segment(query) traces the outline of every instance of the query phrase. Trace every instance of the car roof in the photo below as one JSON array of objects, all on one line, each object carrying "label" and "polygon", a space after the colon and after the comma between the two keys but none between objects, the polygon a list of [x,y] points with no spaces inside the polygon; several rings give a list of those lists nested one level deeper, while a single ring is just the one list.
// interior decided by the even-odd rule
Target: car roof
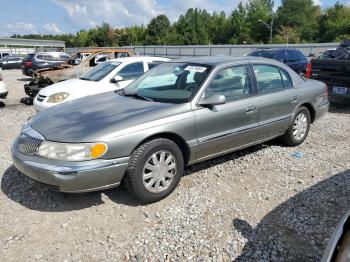
[{"label": "car roof", "polygon": [[129,62],[146,61],[168,61],[171,59],[162,57],[143,56],[133,56],[131,57],[126,57],[114,59],[108,60],[110,62]]},{"label": "car roof", "polygon": [[277,61],[261,57],[252,57],[244,56],[240,57],[224,56],[205,56],[203,57],[199,57],[183,58],[170,61],[172,62],[193,63],[203,64],[215,66],[217,65],[241,62],[255,62],[253,61],[260,62],[269,62],[267,63],[276,62]]},{"label": "car roof", "polygon": [[57,55],[55,54],[62,55],[69,55],[67,53],[63,52],[37,52],[35,53],[30,53],[33,54],[37,54],[35,55],[41,54],[39,55],[46,54],[53,54]]},{"label": "car roof", "polygon": [[282,48],[268,48],[256,49],[251,52],[260,51],[260,52],[264,51],[268,51],[270,52],[270,51],[274,52],[275,50],[275,52],[282,51],[292,50],[294,51],[298,49],[292,48],[284,48],[280,47]]}]

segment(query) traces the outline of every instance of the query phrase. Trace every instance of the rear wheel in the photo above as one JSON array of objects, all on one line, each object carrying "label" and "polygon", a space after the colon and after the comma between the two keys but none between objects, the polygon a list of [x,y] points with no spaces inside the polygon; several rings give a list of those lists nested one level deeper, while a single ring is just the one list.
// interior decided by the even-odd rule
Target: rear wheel
[{"label": "rear wheel", "polygon": [[161,138],[152,140],[138,147],[133,153],[130,160],[125,179],[125,184],[129,193],[145,203],[150,203],[158,201],[169,195],[177,186],[181,178],[184,167],[184,162],[182,153],[177,144],[170,140]]},{"label": "rear wheel", "polygon": [[282,139],[287,145],[292,146],[296,146],[301,144],[306,138],[308,134],[310,128],[311,118],[309,110],[305,107],[300,107],[297,111],[292,124],[286,132],[282,137]]}]

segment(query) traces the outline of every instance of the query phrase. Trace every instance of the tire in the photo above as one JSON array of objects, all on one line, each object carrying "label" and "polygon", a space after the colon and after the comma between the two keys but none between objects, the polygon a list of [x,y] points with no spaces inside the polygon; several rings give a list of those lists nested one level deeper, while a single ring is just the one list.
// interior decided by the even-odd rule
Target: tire
[{"label": "tire", "polygon": [[[152,140],[141,145],[132,153],[126,173],[124,181],[125,186],[130,195],[134,196],[143,203],[152,203],[163,199],[173,192],[180,180],[184,169],[184,162],[183,155],[177,144],[172,141],[167,139],[160,138]],[[152,187],[152,178],[156,181]],[[151,175],[151,179],[147,177]],[[165,163],[170,160],[170,163]],[[149,166],[153,169],[148,169]],[[171,170],[167,170],[171,167]],[[167,174],[164,176],[161,174]]]},{"label": "tire", "polygon": [[[304,142],[307,136],[310,129],[311,117],[309,110],[305,107],[303,106],[299,108],[298,108],[296,112],[295,116],[291,125],[286,132],[282,137],[282,140],[286,145],[291,146],[297,146]],[[299,135],[295,135],[296,129],[296,123],[299,116],[299,120],[300,118],[301,120],[303,115],[305,118],[305,126],[303,126],[304,133],[300,132],[302,133]]]}]

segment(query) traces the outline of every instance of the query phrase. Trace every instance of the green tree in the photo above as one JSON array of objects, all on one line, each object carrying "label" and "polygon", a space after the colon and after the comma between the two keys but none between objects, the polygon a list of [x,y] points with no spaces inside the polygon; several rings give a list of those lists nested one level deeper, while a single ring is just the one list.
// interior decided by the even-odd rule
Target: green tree
[{"label": "green tree", "polygon": [[186,15],[181,15],[178,21],[175,25],[176,30],[179,36],[181,36],[182,41],[181,42],[186,45],[202,45],[209,44],[210,40],[209,39],[208,25],[210,21],[211,17],[209,13],[205,10],[203,10],[196,8],[191,8],[187,10]]},{"label": "green tree", "polygon": [[282,5],[278,8],[277,13],[277,17],[276,21],[277,29],[281,26],[285,26],[294,28],[298,28],[302,40],[310,42],[317,40],[321,12],[319,6],[314,5],[312,0],[282,0]]},{"label": "green tree", "polygon": [[339,38],[346,38],[350,33],[350,7],[345,6],[337,3],[332,7],[327,9],[321,18],[320,29],[320,37],[321,41],[326,42],[331,42],[336,40],[339,41]]},{"label": "green tree", "polygon": [[246,7],[240,2],[237,7],[232,13],[230,19],[229,17],[230,28],[230,32],[231,38],[230,36],[229,43],[231,44],[235,44],[252,43],[252,40],[250,36],[250,31],[251,31],[247,24],[248,22],[248,15]]},{"label": "green tree", "polygon": [[170,22],[168,18],[164,15],[160,15],[152,19],[147,28],[147,36],[146,40],[147,44],[160,45],[166,44],[165,41],[166,38],[170,28]]},{"label": "green tree", "polygon": [[281,26],[274,38],[273,41],[273,43],[278,44],[292,44],[299,43],[300,41],[300,34],[298,30],[296,28]]},{"label": "green tree", "polygon": [[250,38],[255,42],[261,42],[265,43],[269,42],[270,34],[270,29],[263,23],[270,24],[273,17],[273,2],[270,0],[251,0],[247,6],[247,22],[246,26],[250,27]]}]

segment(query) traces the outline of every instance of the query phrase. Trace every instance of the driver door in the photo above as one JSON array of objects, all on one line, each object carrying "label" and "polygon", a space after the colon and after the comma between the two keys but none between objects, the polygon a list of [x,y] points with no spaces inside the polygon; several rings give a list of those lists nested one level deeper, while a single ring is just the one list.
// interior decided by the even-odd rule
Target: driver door
[{"label": "driver door", "polygon": [[200,107],[194,112],[196,123],[196,132],[199,145],[197,153],[197,158],[199,159],[225,152],[256,141],[258,132],[258,116],[256,99],[251,96],[252,92],[251,82],[248,65],[237,65],[223,68],[216,73],[207,87],[202,97],[208,97],[212,95],[224,95],[226,99],[226,103],[221,105],[217,105],[210,107]]}]

